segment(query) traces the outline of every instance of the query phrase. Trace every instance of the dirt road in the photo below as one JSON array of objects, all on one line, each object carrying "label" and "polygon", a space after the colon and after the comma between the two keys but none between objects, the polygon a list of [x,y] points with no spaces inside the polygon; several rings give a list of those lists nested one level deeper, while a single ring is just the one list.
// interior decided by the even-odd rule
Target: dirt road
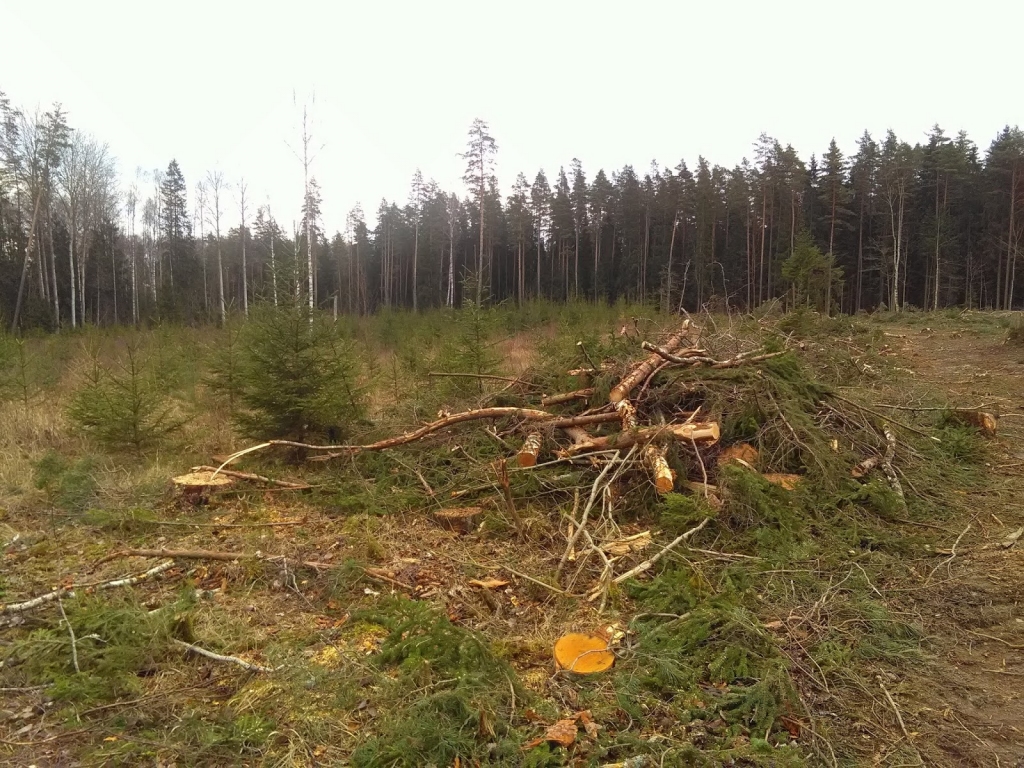
[{"label": "dirt road", "polygon": [[1024,526],[1024,347],[1005,345],[1001,334],[946,330],[927,332],[918,327],[899,329],[904,338],[894,340],[893,347],[901,347],[918,382],[949,393],[950,401],[966,407],[985,405],[1002,416],[988,461],[993,478],[987,493],[969,501],[974,513],[956,523],[944,547],[951,548],[958,533],[971,523],[956,549],[956,556],[936,573],[931,586],[914,596],[933,644],[934,661],[921,683],[916,701],[902,703],[908,731],[933,749],[923,750],[925,764],[933,764],[926,755],[935,748],[944,764],[960,766],[1000,766],[1004,768],[1024,768],[1024,536],[1009,550],[1000,546],[1008,534]]}]

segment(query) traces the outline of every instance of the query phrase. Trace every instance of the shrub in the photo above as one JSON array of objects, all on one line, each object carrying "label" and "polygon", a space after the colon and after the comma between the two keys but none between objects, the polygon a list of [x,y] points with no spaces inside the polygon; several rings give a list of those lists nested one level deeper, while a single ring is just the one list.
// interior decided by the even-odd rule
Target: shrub
[{"label": "shrub", "polygon": [[142,352],[137,338],[132,337],[124,343],[122,355],[112,366],[101,363],[99,348],[91,348],[82,384],[69,406],[68,415],[80,430],[107,448],[117,450],[130,450],[137,454],[160,443],[166,436],[180,428],[183,422],[165,391],[164,383],[159,371]]},{"label": "shrub", "polygon": [[259,438],[282,438],[304,440],[310,433],[334,435],[362,413],[356,379],[357,368],[350,342],[341,336],[330,320],[302,305],[262,306],[254,309],[242,331],[236,367],[214,367],[211,384],[223,392],[235,391],[236,412],[235,421],[245,434]]}]

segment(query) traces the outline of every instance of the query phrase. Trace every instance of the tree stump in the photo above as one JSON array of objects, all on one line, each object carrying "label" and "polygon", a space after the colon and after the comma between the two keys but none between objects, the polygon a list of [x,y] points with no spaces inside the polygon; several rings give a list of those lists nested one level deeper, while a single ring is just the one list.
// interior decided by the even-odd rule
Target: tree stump
[{"label": "tree stump", "polygon": [[172,478],[172,483],[178,495],[178,499],[184,504],[190,506],[198,506],[204,504],[208,501],[210,493],[214,490],[232,484],[232,479],[223,475],[216,475],[211,471],[206,470],[189,473]]},{"label": "tree stump", "polygon": [[444,528],[463,535],[470,533],[477,527],[483,511],[482,507],[474,506],[469,507],[447,508],[432,512],[435,521]]}]

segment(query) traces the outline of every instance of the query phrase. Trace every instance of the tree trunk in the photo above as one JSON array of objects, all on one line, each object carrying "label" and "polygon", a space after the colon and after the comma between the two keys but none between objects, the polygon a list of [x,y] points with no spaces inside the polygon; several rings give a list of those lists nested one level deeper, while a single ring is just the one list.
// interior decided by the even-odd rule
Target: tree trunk
[{"label": "tree trunk", "polygon": [[31,260],[30,254],[35,241],[36,225],[42,197],[42,189],[37,194],[33,215],[30,226],[29,235],[26,246],[22,272],[19,287],[14,314],[11,327],[11,335],[15,333],[18,327],[23,300],[28,271]]}]

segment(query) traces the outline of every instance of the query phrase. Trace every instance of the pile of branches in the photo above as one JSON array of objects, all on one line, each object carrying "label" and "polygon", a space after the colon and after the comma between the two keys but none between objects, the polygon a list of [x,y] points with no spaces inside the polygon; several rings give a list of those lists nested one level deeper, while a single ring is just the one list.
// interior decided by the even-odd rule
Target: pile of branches
[{"label": "pile of branches", "polygon": [[[690,412],[685,420],[651,423],[637,407],[633,395],[643,396],[658,373],[669,368],[705,366],[714,369],[730,368],[760,362],[786,353],[756,350],[723,360],[713,359],[702,347],[686,345],[693,326],[688,318],[677,331],[659,345],[644,341],[641,346],[649,355],[629,368],[610,391],[608,401],[574,415],[548,410],[592,399],[595,391],[588,381],[612,370],[614,365],[607,363],[567,371],[584,385],[575,390],[542,397],[539,404],[542,408],[501,406],[477,408],[457,413],[440,412],[437,419],[409,432],[367,444],[320,445],[286,440],[270,440],[245,449],[226,458],[220,468],[249,453],[274,446],[297,448],[315,452],[310,460],[321,461],[368,452],[389,450],[410,444],[468,422],[503,419],[516,423],[509,433],[518,433],[520,442],[515,459],[521,467],[534,466],[545,451],[566,460],[588,457],[596,467],[598,455],[637,449],[641,453],[657,488],[664,492],[672,489],[675,480],[664,459],[666,448],[672,442],[694,445],[710,445],[719,441],[720,429],[716,421],[696,421],[697,411]],[[611,424],[614,428],[599,435],[593,430]]]}]

